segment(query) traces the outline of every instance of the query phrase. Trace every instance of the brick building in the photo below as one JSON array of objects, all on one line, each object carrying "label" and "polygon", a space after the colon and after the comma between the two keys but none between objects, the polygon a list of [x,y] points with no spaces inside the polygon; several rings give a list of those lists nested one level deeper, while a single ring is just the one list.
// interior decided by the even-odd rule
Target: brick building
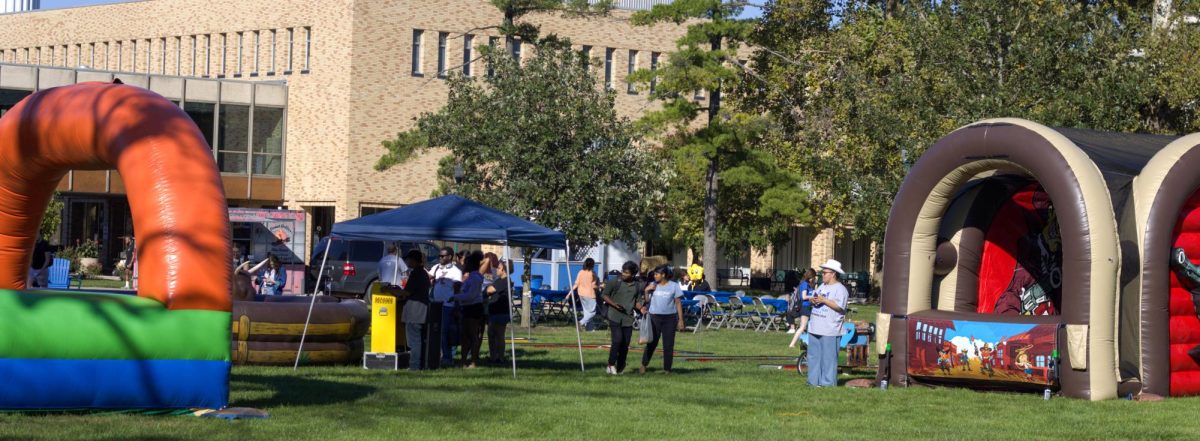
[{"label": "brick building", "polygon": [[[372,168],[384,150],[380,142],[410,127],[417,115],[441,108],[448,94],[442,71],[483,74],[487,68],[473,59],[480,44],[506,44],[492,28],[503,16],[485,0],[347,0],[318,2],[299,0],[154,0],[96,6],[0,14],[0,113],[35,90],[85,81],[121,81],[155,90],[184,107],[208,138],[224,179],[230,207],[284,207],[308,212],[308,232],[327,231],[332,223],[428,198],[435,186],[436,163],[445,153],[431,152],[383,173]],[[662,0],[627,0],[609,18],[569,19],[554,15],[532,17],[545,31],[570,38],[579,49],[590,50],[598,65],[595,73],[617,90],[618,113],[635,118],[647,105],[646,91],[627,90],[624,79],[632,69],[646,68],[671,48],[685,28],[678,26],[633,27],[628,21],[630,9],[643,8]],[[59,187],[66,203],[60,241],[101,238],[106,259],[117,252],[119,236],[130,233],[121,182],[115,172],[72,172]],[[530,44],[517,41],[509,49],[522,58],[530,55]]]}]

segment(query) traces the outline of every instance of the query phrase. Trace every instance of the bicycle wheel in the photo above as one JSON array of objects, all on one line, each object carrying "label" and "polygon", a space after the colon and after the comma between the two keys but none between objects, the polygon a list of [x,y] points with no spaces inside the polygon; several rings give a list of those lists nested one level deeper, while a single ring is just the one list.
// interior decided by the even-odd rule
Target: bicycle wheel
[{"label": "bicycle wheel", "polygon": [[805,375],[804,371],[807,364],[808,358],[807,350],[803,350],[797,358],[795,362],[795,366],[796,372],[800,375]]}]

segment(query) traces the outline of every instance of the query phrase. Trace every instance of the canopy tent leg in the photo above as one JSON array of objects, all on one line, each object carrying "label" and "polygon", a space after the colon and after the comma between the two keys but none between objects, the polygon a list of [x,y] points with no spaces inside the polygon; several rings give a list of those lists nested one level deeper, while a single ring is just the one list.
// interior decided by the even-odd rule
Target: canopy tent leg
[{"label": "canopy tent leg", "polygon": [[[572,309],[572,321],[574,322],[577,339],[577,346],[579,354],[581,372],[585,371],[584,360],[582,350],[580,327],[579,322],[575,318],[577,315],[577,311],[575,305],[579,295],[577,291],[575,293],[576,298],[569,301]],[[574,286],[574,282],[571,274],[570,261],[571,256],[569,240],[566,241],[565,257],[565,261],[569,286],[568,293]]]},{"label": "canopy tent leg", "polygon": [[326,267],[327,259],[329,252],[333,244],[334,239],[331,235],[324,251],[322,260],[318,275],[310,301],[310,306],[307,314],[306,319],[296,356],[293,369],[297,371],[302,354],[303,347],[310,321],[318,290],[321,284],[323,273]]},{"label": "canopy tent leg", "polygon": [[[515,331],[512,322],[513,311],[514,307],[512,297],[512,274],[508,274],[507,280],[508,288],[507,300],[509,305],[510,321],[508,328],[509,332],[512,364],[512,371],[514,379],[517,378],[516,358],[515,347]],[[511,265],[510,254],[510,247],[505,240],[504,265]],[[506,266],[506,274],[511,266]]]}]

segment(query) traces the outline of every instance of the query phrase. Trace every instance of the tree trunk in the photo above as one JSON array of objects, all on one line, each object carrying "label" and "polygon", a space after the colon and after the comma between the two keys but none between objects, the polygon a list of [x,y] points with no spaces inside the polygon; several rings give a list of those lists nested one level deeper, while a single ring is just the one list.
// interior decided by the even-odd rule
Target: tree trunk
[{"label": "tree trunk", "polygon": [[522,252],[524,259],[524,267],[522,277],[522,293],[521,322],[522,326],[527,328],[531,326],[531,301],[532,297],[531,292],[531,272],[533,253],[531,247],[522,247]]},{"label": "tree trunk", "polygon": [[[704,206],[704,224],[703,257],[704,277],[712,290],[719,290],[717,272],[718,251],[717,238],[717,203],[719,160],[721,153],[718,146],[709,161],[709,166],[706,176]],[[721,101],[721,88],[717,87],[710,95],[708,126],[712,126],[719,113]],[[721,41],[719,37],[712,39],[711,44],[713,50],[721,50]]]}]

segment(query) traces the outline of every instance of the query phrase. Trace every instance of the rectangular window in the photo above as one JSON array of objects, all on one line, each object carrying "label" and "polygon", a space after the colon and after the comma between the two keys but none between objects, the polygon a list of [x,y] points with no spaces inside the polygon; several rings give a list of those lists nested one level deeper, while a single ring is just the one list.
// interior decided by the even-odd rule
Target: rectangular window
[{"label": "rectangular window", "polygon": [[[499,37],[489,37],[489,47],[494,51],[499,44]],[[495,73],[494,65],[495,64],[488,60],[487,67],[487,77],[493,77]]]},{"label": "rectangular window", "polygon": [[284,108],[254,106],[253,114],[252,152],[253,156],[252,165],[252,173],[256,175],[281,176],[282,168],[284,125]]},{"label": "rectangular window", "polygon": [[234,77],[241,77],[243,69],[243,58],[244,36],[244,32],[237,32],[237,38],[236,63]]},{"label": "rectangular window", "polygon": [[519,64],[522,58],[522,41],[518,39],[510,39],[511,48],[512,54],[513,59]]},{"label": "rectangular window", "polygon": [[634,50],[630,50],[628,56],[627,75],[626,79],[627,85],[627,94],[637,94],[636,84],[628,79],[637,69],[637,65],[638,51]]},{"label": "rectangular window", "polygon": [[184,105],[184,110],[200,130],[210,149],[212,148],[215,119],[215,104],[211,103],[187,101]]},{"label": "rectangular window", "polygon": [[224,78],[226,74],[227,70],[227,59],[228,33],[222,33],[221,35],[220,60],[220,64],[217,77],[220,78]]},{"label": "rectangular window", "polygon": [[131,55],[131,64],[132,64],[130,72],[137,72],[138,64],[137,64],[139,52],[138,51],[138,40],[132,40]]},{"label": "rectangular window", "polygon": [[176,51],[175,58],[176,64],[175,75],[182,76],[181,67],[182,57],[181,59],[182,47],[182,36],[175,37],[175,45]]},{"label": "rectangular window", "polygon": [[160,38],[160,48],[161,52],[160,57],[160,75],[166,75],[167,56],[167,52],[168,42],[167,38]]},{"label": "rectangular window", "polygon": [[286,75],[290,75],[293,69],[294,53],[294,28],[287,28],[288,42],[288,51],[286,68],[284,74]]},{"label": "rectangular window", "polygon": [[95,70],[96,66],[95,61],[96,47],[95,43],[90,43],[90,53],[89,55],[90,59],[88,67]]},{"label": "rectangular window", "polygon": [[270,60],[269,69],[266,75],[274,75],[276,70],[276,44],[277,30],[270,30]]},{"label": "rectangular window", "polygon": [[[658,66],[660,54],[659,52],[652,52],[651,55],[650,68],[652,72],[656,72]],[[654,94],[656,89],[657,77],[652,77],[649,90],[650,94]]]},{"label": "rectangular window", "polygon": [[446,73],[448,34],[447,32],[438,32],[437,72],[437,78],[446,78]]},{"label": "rectangular window", "polygon": [[411,74],[418,77],[422,76],[422,52],[423,30],[415,29],[412,35],[411,68]]},{"label": "rectangular window", "polygon": [[613,68],[613,62],[614,48],[606,48],[604,74],[604,83],[606,88],[612,90]]},{"label": "rectangular window", "polygon": [[208,33],[205,37],[205,50],[204,73],[204,77],[210,77],[212,62],[211,64],[212,50],[212,35]]},{"label": "rectangular window", "polygon": [[151,73],[152,69],[153,39],[146,39],[145,42],[146,51],[145,54],[145,65],[146,73]]},{"label": "rectangular window", "polygon": [[2,115],[32,93],[31,91],[10,89],[0,89],[0,117]]},{"label": "rectangular window", "polygon": [[469,77],[473,74],[471,70],[473,57],[473,35],[467,33],[464,37],[463,60],[462,72],[465,77]]},{"label": "rectangular window", "polygon": [[117,57],[116,64],[116,71],[123,71],[124,67],[123,62],[123,50],[124,46],[121,41],[116,41],[116,53]]},{"label": "rectangular window", "polygon": [[190,76],[197,76],[197,62],[198,50],[199,38],[197,35],[193,35],[191,39],[192,39],[192,43],[191,47],[192,51],[191,56],[191,65]]},{"label": "rectangular window", "polygon": [[311,27],[305,27],[306,45],[305,52],[304,65],[302,73],[308,73],[310,69],[311,65],[312,43],[312,32]]},{"label": "rectangular window", "polygon": [[581,50],[584,64],[584,68],[586,72],[591,72],[590,67],[591,62],[591,58],[592,46],[588,45],[584,45]]},{"label": "rectangular window", "polygon": [[258,75],[260,66],[260,31],[254,31],[253,69],[250,75],[253,77]]},{"label": "rectangular window", "polygon": [[217,123],[218,155],[217,160],[221,173],[246,173],[247,169],[250,116],[250,107],[246,105],[222,104],[219,107],[219,117]]}]

